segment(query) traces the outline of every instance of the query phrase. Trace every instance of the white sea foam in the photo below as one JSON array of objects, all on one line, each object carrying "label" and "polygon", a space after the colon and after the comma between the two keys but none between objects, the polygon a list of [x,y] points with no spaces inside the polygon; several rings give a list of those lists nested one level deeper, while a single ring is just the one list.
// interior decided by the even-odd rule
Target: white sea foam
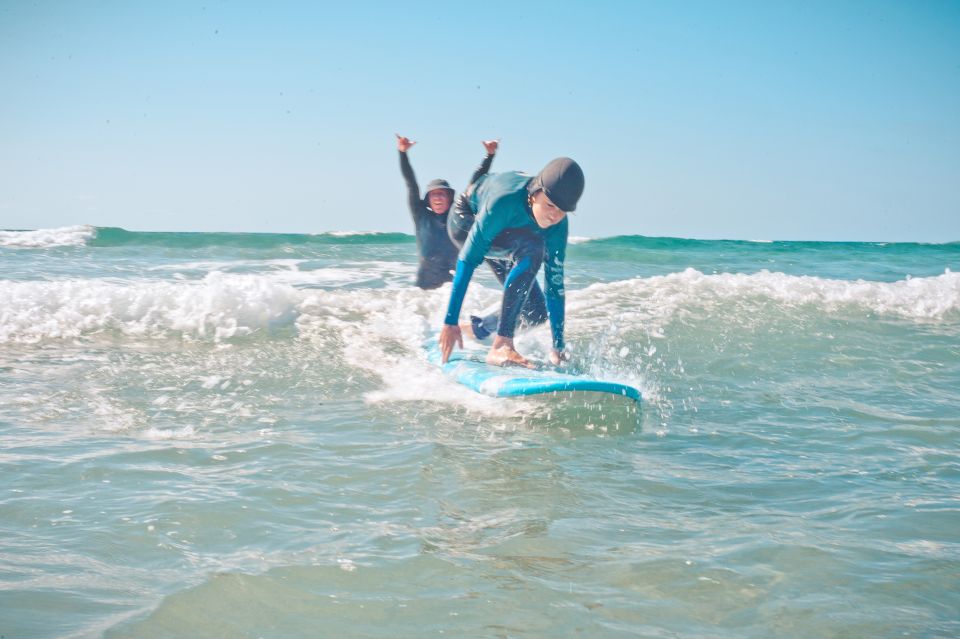
[{"label": "white sea foam", "polygon": [[174,278],[183,280],[198,272],[202,274],[223,273],[264,276],[274,283],[281,283],[299,287],[327,287],[355,285],[380,279],[397,279],[407,283],[415,271],[415,265],[384,261],[347,262],[336,267],[315,267],[311,260],[297,259],[275,259],[271,260],[209,260],[167,264],[150,267],[148,271],[161,274],[172,273]]},{"label": "white sea foam", "polygon": [[[201,279],[167,281],[61,280],[36,282],[0,281],[0,343],[35,343],[45,340],[72,339],[108,330],[132,336],[161,337],[180,335],[187,339],[219,341],[285,326],[295,326],[301,331],[335,330],[340,339],[369,339],[371,334],[355,335],[350,331],[370,331],[384,339],[412,334],[414,341],[439,323],[450,287],[427,292],[416,289],[334,289],[319,291],[309,285],[329,282],[328,275],[320,270],[306,273],[286,272],[259,274],[209,273]],[[960,273],[946,272],[938,276],[913,278],[892,282],[836,280],[771,272],[748,274],[706,274],[690,269],[669,275],[594,284],[585,289],[568,291],[568,316],[574,325],[590,318],[609,323],[611,317],[655,327],[692,308],[707,312],[736,301],[748,306],[773,302],[783,313],[804,305],[826,314],[853,310],[918,321],[949,319],[960,313]],[[495,291],[473,286],[465,311],[496,298]]]},{"label": "white sea foam", "polygon": [[634,311],[653,316],[671,315],[676,310],[720,302],[760,300],[773,302],[789,308],[805,305],[814,307],[825,314],[852,308],[880,315],[917,320],[938,320],[960,312],[960,274],[949,271],[937,276],[912,278],[891,282],[837,280],[810,276],[797,276],[776,272],[705,274],[693,268],[681,272],[658,276],[591,285],[579,295],[567,296],[574,306],[573,317],[578,309],[602,313],[617,309]]},{"label": "white sea foam", "polygon": [[0,310],[0,343],[33,343],[48,339],[69,339],[105,331],[117,331],[128,335],[160,337],[176,332],[187,338],[220,340],[239,336],[293,321],[300,294],[291,286],[275,283],[266,277],[212,273],[197,282],[121,282],[102,280],[71,280],[36,282],[0,281],[0,297],[5,303]]},{"label": "white sea foam", "polygon": [[297,271],[304,260],[285,258],[284,259],[262,260],[207,260],[165,264],[148,267],[148,271],[168,272],[189,271],[204,271],[211,272],[215,271],[230,272],[281,270]]},{"label": "white sea foam", "polygon": [[[365,401],[374,404],[391,404],[397,402],[419,402],[427,398],[434,402],[457,405],[464,409],[485,414],[503,416],[515,414],[518,407],[497,402],[491,398],[471,393],[465,394],[460,386],[448,379],[435,367],[427,362],[423,349],[424,340],[440,325],[450,286],[446,286],[428,292],[413,288],[372,290],[368,289],[312,291],[307,294],[299,307],[301,314],[297,320],[299,335],[334,359],[349,362],[355,367],[381,380],[377,388],[364,394]],[[491,293],[480,285],[470,293]]]},{"label": "white sea foam", "polygon": [[390,233],[379,231],[331,231],[323,234],[335,237],[371,236],[376,236]]},{"label": "white sea foam", "polygon": [[25,248],[49,248],[63,246],[83,246],[97,234],[94,227],[86,225],[80,225],[66,227],[25,231],[0,231],[0,247]]}]

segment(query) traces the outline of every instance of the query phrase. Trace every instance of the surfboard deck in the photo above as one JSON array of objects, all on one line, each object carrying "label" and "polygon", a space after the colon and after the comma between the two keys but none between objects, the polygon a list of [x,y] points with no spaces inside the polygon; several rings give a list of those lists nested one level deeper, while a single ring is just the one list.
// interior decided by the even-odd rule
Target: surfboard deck
[{"label": "surfboard deck", "polygon": [[475,392],[494,397],[517,397],[562,392],[588,392],[618,395],[637,402],[641,402],[641,394],[639,390],[627,384],[560,372],[548,367],[532,369],[488,365],[484,360],[487,351],[466,350],[455,350],[446,364],[442,363],[439,349],[435,340],[427,346],[428,359],[442,370],[447,376]]}]

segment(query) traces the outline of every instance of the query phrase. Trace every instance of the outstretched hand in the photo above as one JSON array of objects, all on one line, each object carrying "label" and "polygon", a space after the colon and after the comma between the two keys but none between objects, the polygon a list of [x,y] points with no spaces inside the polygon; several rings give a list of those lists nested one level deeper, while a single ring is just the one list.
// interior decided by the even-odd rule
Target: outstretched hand
[{"label": "outstretched hand", "polygon": [[463,346],[462,330],[458,325],[451,325],[445,324],[441,331],[438,339],[438,343],[441,353],[442,363],[446,363],[453,350],[454,345],[458,345],[462,350]]},{"label": "outstretched hand", "polygon": [[497,152],[499,144],[499,139],[495,140],[491,140],[483,141],[482,143],[488,155],[493,155]]},{"label": "outstretched hand", "polygon": [[401,134],[395,134],[398,141],[397,145],[399,151],[404,153],[408,151],[417,142],[412,141],[408,138],[400,135]]}]

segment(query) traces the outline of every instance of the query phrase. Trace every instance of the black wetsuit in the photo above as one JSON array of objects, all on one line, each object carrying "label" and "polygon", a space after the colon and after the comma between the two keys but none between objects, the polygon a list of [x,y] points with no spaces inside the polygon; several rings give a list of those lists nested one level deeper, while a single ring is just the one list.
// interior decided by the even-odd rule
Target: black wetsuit
[{"label": "black wetsuit", "polygon": [[[408,188],[408,203],[415,227],[419,261],[415,284],[421,289],[434,289],[452,280],[452,274],[456,264],[459,248],[452,243],[447,231],[447,219],[449,211],[439,215],[429,208],[426,198],[421,198],[419,188],[407,154],[399,151],[401,172]],[[470,184],[488,172],[494,155],[487,155],[470,180]],[[454,199],[451,192],[451,205]]]}]

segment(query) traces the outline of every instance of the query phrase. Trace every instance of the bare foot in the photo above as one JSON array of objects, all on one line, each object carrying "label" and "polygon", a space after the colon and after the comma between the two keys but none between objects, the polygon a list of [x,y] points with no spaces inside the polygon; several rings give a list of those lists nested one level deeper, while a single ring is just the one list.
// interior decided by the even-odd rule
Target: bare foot
[{"label": "bare foot", "polygon": [[517,366],[529,368],[534,368],[534,365],[515,350],[512,339],[497,336],[493,345],[487,355],[486,362],[491,365],[502,366]]},{"label": "bare foot", "polygon": [[473,331],[472,323],[460,323],[460,327],[462,334],[473,339],[477,339]]}]

